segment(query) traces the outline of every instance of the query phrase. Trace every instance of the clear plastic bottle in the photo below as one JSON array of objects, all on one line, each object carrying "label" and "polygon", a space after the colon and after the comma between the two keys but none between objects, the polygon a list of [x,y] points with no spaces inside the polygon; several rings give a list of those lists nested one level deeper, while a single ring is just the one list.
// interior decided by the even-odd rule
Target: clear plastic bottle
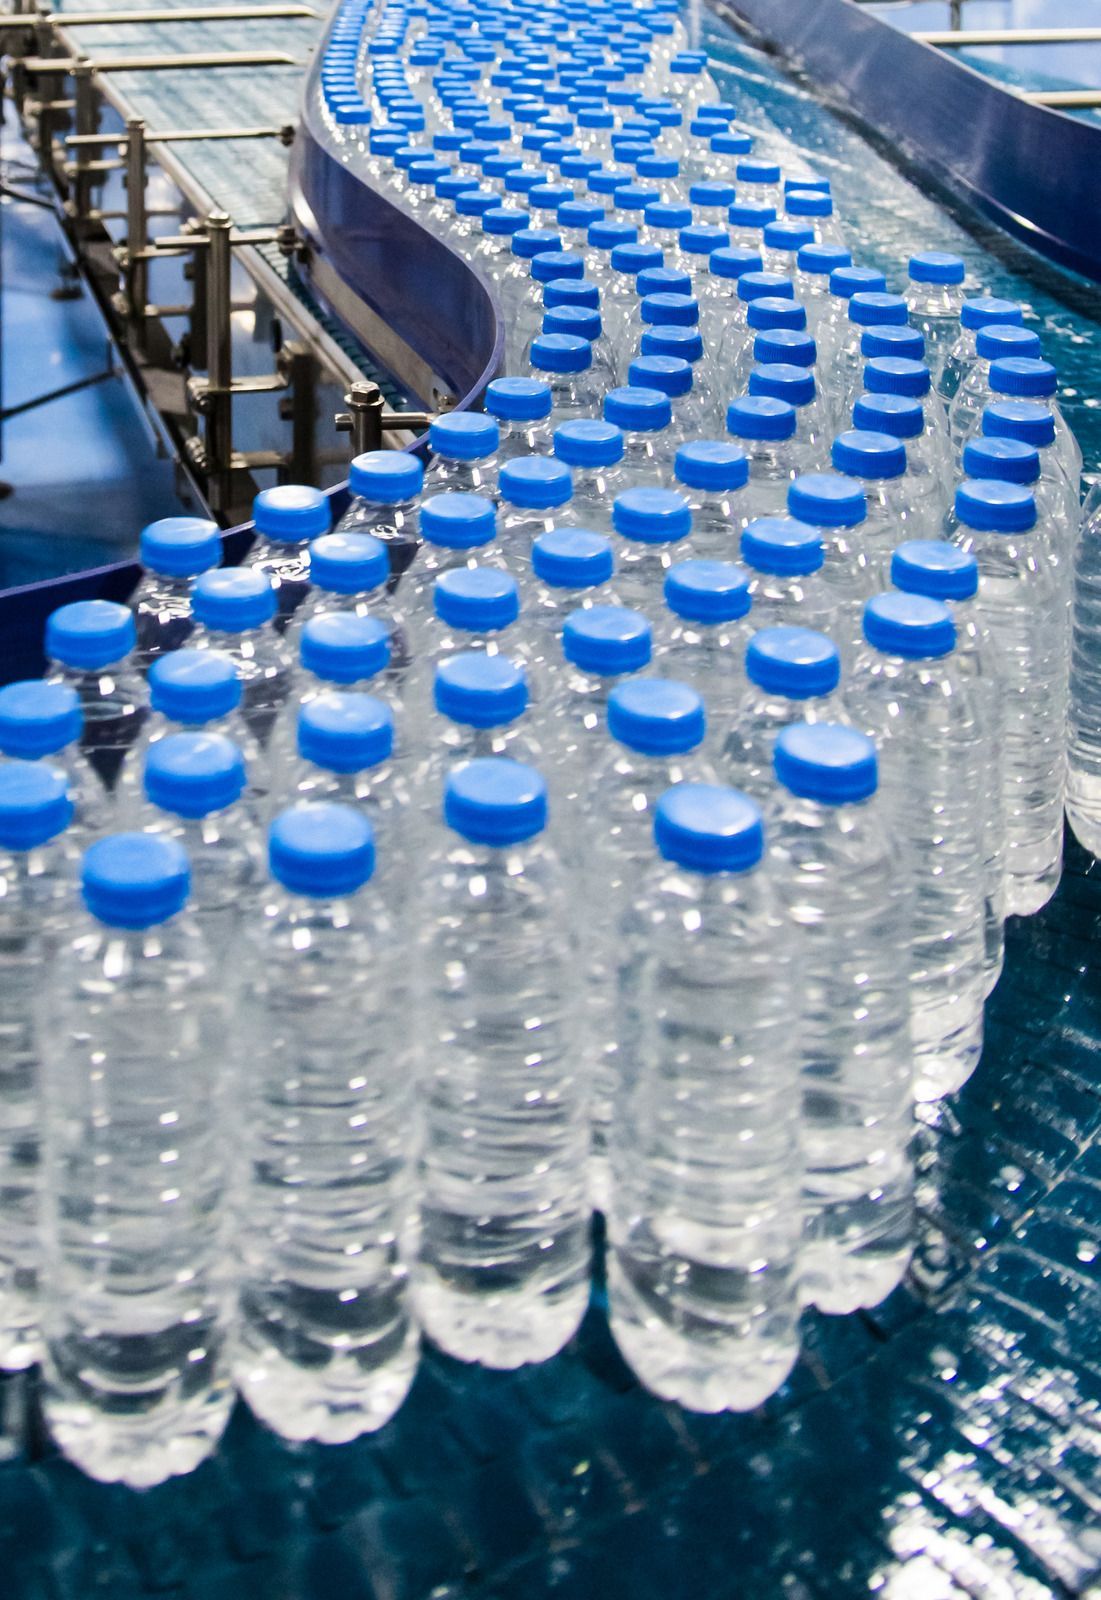
[{"label": "clear plastic bottle", "polygon": [[613,504],[613,521],[618,594],[625,605],[643,610],[656,605],[667,572],[674,563],[693,556],[691,512],[686,498],[672,489],[636,487],[624,491]]},{"label": "clear plastic bottle", "polygon": [[471,492],[492,496],[496,490],[497,470],[496,454],[500,443],[499,427],[493,417],[482,413],[463,411],[442,414],[432,422],[429,429],[429,445],[434,457],[424,476],[423,490],[427,496],[445,492]]},{"label": "clear plastic bottle", "polygon": [[535,764],[544,755],[531,718],[526,715],[529,702],[526,667],[506,657],[471,651],[451,655],[437,668],[433,690],[435,717],[430,721],[424,745],[414,766],[413,787],[421,824],[430,842],[435,841],[447,774],[472,760],[500,756]]},{"label": "clear plastic bottle", "polygon": [[799,625],[762,627],[750,637],[744,655],[745,688],[738,684],[739,692],[720,731],[717,765],[723,778],[764,805],[772,798],[774,749],[778,733],[789,724],[849,721],[837,692],[841,675],[841,659],[836,645],[823,633]]},{"label": "clear plastic bottle", "polygon": [[808,329],[813,333],[828,311],[830,298],[830,275],[836,268],[852,266],[851,251],[840,245],[814,242],[803,245],[797,254],[794,281],[795,297],[806,308]]},{"label": "clear plastic bottle", "polygon": [[561,528],[539,535],[532,545],[532,581],[525,597],[525,615],[528,628],[528,642],[544,682],[563,665],[561,634],[566,617],[576,609],[617,603],[618,597],[613,591],[614,556],[611,540],[600,533],[587,529]]},{"label": "clear plastic bottle", "polygon": [[691,514],[693,551],[698,558],[721,561],[733,559],[741,520],[742,491],[748,483],[749,465],[744,452],[731,441],[698,439],[680,445],[674,460],[674,482],[688,503]]},{"label": "clear plastic bottle", "polygon": [[508,563],[498,535],[498,518],[492,501],[481,495],[448,493],[423,500],[420,513],[421,546],[401,585],[399,600],[407,658],[415,658],[420,649],[423,630],[434,609],[434,583],[439,574],[461,567],[479,565],[508,570]]},{"label": "clear plastic bottle", "polygon": [[649,857],[654,805],[672,783],[712,780],[714,774],[701,751],[707,728],[703,699],[693,687],[670,678],[643,676],[615,686],[607,698],[607,740],[589,774],[583,807],[582,840],[578,854],[585,912],[579,947],[584,978],[581,1054],[591,1091],[592,1148],[588,1178],[593,1205],[606,1210],[609,1198],[609,1137],[621,1055],[616,982],[618,966],[617,931]]},{"label": "clear plastic bottle", "polygon": [[892,584],[904,592],[926,595],[950,605],[957,632],[956,660],[971,684],[982,745],[980,764],[983,794],[985,989],[989,995],[1000,977],[1004,956],[1005,891],[1004,826],[1004,694],[994,642],[978,605],[979,570],[976,556],[942,540],[906,541],[895,550],[891,565]]},{"label": "clear plastic bottle", "polygon": [[795,723],[780,732],[773,756],[779,792],[770,814],[770,846],[778,894],[796,931],[794,962],[801,998],[798,1042],[802,1080],[803,1236],[800,1262],[803,1299],[834,1315],[876,1305],[899,1283],[910,1258],[914,1228],[911,1142],[913,1127],[909,985],[899,952],[906,947],[910,889],[878,783],[876,747],[863,733],[835,723]]},{"label": "clear plastic bottle", "polygon": [[536,537],[564,523],[571,524],[576,520],[572,504],[573,482],[570,468],[560,459],[541,456],[521,457],[517,456],[503,465],[499,477],[500,514],[499,523],[500,543],[510,570],[526,576],[530,569],[531,547]]},{"label": "clear plastic bottle", "polygon": [[349,470],[350,504],[336,527],[337,533],[370,533],[387,547],[393,582],[397,582],[413,560],[418,545],[417,504],[423,485],[424,470],[418,458],[406,452],[379,450],[364,453],[352,460]]},{"label": "clear plastic bottle", "polygon": [[866,503],[862,485],[852,479],[835,473],[801,475],[794,480],[788,494],[789,515],[818,531],[826,557],[821,574],[832,601],[833,619],[830,632],[841,652],[843,671],[848,671],[863,640],[863,603],[875,589],[864,533]]},{"label": "clear plastic bottle", "polygon": [[[797,268],[798,251],[806,245],[814,242],[815,233],[812,225],[786,217],[777,219],[765,225],[762,234],[764,247],[763,254],[764,270],[777,272],[792,278]],[[831,204],[828,196],[820,196],[822,201]]]},{"label": "clear plastic bottle", "polygon": [[216,649],[234,662],[243,685],[242,710],[248,729],[263,752],[268,748],[279,711],[294,691],[295,663],[289,646],[276,630],[276,595],[266,574],[246,568],[222,569],[201,575],[194,585],[192,605],[198,626],[191,640],[196,649]]},{"label": "clear plastic bottle", "polygon": [[761,517],[782,516],[786,510],[789,487],[801,471],[803,463],[796,436],[796,409],[786,401],[767,396],[742,396],[732,401],[726,412],[726,432],[739,443],[748,461],[748,483],[739,498],[739,520],[743,526]]},{"label": "clear plastic bottle", "polygon": [[712,365],[716,376],[722,375],[723,392],[734,386],[727,382],[726,375],[733,372],[752,340],[748,319],[750,306],[758,299],[794,301],[794,285],[789,277],[774,272],[753,270],[740,273],[736,281],[736,290],[722,331],[712,353]]},{"label": "clear plastic bottle", "polygon": [[1073,595],[1067,753],[1066,809],[1068,822],[1080,844],[1095,856],[1101,857],[1101,643],[1101,499],[1095,495],[1088,500],[1075,560]]},{"label": "clear plastic bottle", "polygon": [[361,812],[322,801],[285,810],[271,826],[268,857],[277,888],[248,931],[251,981],[245,997],[245,1020],[255,1064],[244,1086],[242,1131],[247,1161],[238,1238],[238,1317],[233,1366],[237,1386],[255,1415],[286,1438],[341,1443],[381,1427],[401,1405],[417,1369],[418,1345],[401,1246],[412,1208],[414,1061],[407,1024],[405,963],[392,908],[372,882],[376,854],[371,826]]},{"label": "clear plastic bottle", "polygon": [[799,1141],[790,935],[782,923],[767,867],[762,869],[763,831],[758,808],[736,791],[690,782],[657,799],[653,829],[661,861],[648,872],[611,947],[619,956],[619,1027],[632,1046],[624,1050],[614,1111],[609,1215],[609,1313],[614,1338],[642,1382],[657,1394],[699,1411],[751,1410],[785,1380],[798,1355]]},{"label": "clear plastic bottle", "polygon": [[36,1005],[72,893],[64,833],[74,813],[65,773],[47,760],[12,758],[0,764],[0,1370],[22,1370],[40,1359],[39,1312],[39,1174],[42,1106],[39,1030]]},{"label": "clear plastic bottle", "polygon": [[1056,446],[1056,427],[1054,415],[1045,404],[1032,400],[1016,400],[1003,398],[989,404],[982,414],[981,431],[982,437],[1008,439],[1027,444],[1039,452],[1041,467],[1041,482],[1053,499],[1062,499],[1066,524],[1072,530],[1079,525],[1081,512],[1079,483],[1073,483]]},{"label": "clear plastic bottle", "polygon": [[95,842],[82,859],[82,892],[87,913],[54,963],[43,1044],[45,1106],[42,1181],[43,1408],[47,1425],[65,1455],[89,1476],[141,1488],[191,1470],[214,1449],[234,1404],[226,1354],[230,1320],[229,1257],[233,1155],[232,995],[226,972],[215,973],[203,938],[186,910],[190,874],[185,851],[174,841],[145,834],[115,834]]},{"label": "clear plastic bottle", "polygon": [[663,591],[667,615],[663,618],[655,654],[659,667],[671,677],[687,683],[705,698],[712,735],[719,739],[741,696],[745,650],[754,623],[750,615],[749,577],[746,571],[731,561],[690,559],[677,562],[665,574]]},{"label": "clear plastic bottle", "polygon": [[551,389],[553,413],[556,424],[575,418],[590,417],[599,414],[604,384],[610,374],[607,368],[602,374],[594,367],[593,348],[588,339],[572,333],[549,332],[539,334],[532,339],[530,360],[533,373],[548,383]]},{"label": "clear plastic bottle", "polygon": [[1036,504],[1028,489],[1008,483],[980,480],[963,482],[956,491],[954,543],[977,558],[979,569],[978,609],[994,641],[1004,698],[1004,806],[1007,913],[1026,916],[1042,908],[1054,893],[1061,877],[1067,714],[1068,630],[1064,580],[1046,540],[1035,538]]},{"label": "clear plastic bottle", "polygon": [[[754,364],[748,375],[748,397],[753,398],[769,398],[783,401],[794,409],[796,424],[794,438],[800,471],[816,471],[827,465],[833,430],[829,411],[819,393],[814,367],[794,364],[784,359]],[[779,349],[771,336],[766,348],[770,354],[786,356],[793,354],[790,347]],[[760,338],[755,344],[755,354],[761,342]]]},{"label": "clear plastic bottle", "polygon": [[862,392],[864,359],[861,344],[865,329],[890,325],[901,326],[908,322],[908,306],[902,296],[880,292],[856,291],[848,300],[847,324],[838,330],[839,337],[827,363],[823,352],[823,366],[826,390],[833,402],[835,422],[842,428],[857,397]]},{"label": "clear plastic bottle", "polygon": [[420,1210],[413,1267],[414,1301],[426,1332],[444,1349],[461,1359],[503,1369],[548,1359],[574,1334],[589,1297],[589,1209],[585,1183],[588,1136],[587,1090],[574,1047],[573,967],[562,869],[546,835],[547,790],[536,769],[504,758],[472,761],[449,775],[444,798],[445,836],[431,857],[421,909],[422,945],[423,1058],[430,1069],[420,1089],[425,1131],[419,1182]]},{"label": "clear plastic bottle", "polygon": [[880,777],[901,868],[909,873],[914,892],[910,909],[910,990],[915,1098],[923,1102],[956,1092],[973,1072],[982,1050],[984,990],[984,874],[982,746],[972,687],[955,658],[956,627],[946,605],[927,597],[895,591],[871,597],[863,613],[867,648],[859,654],[845,693],[854,722],[875,740],[880,760]]},{"label": "clear plastic bottle", "polygon": [[825,557],[820,531],[787,516],[754,519],[741,533],[740,558],[748,573],[754,627],[795,626],[831,633],[834,617],[834,602],[823,576]]},{"label": "clear plastic bottle", "polygon": [[[812,242],[840,249],[845,249],[844,231],[837,217],[831,194],[826,190],[797,188],[787,190],[784,199],[785,211],[788,217],[809,227],[812,233],[811,239],[802,238],[796,252]],[[795,267],[797,261],[791,261],[791,268]]]},{"label": "clear plastic bottle", "polygon": [[492,380],[487,387],[484,399],[485,409],[498,423],[500,437],[497,453],[498,468],[517,455],[550,454],[553,448],[554,425],[551,421],[553,399],[550,385],[540,379],[520,377],[505,377]]},{"label": "clear plastic bottle", "polygon": [[708,272],[706,277],[696,279],[695,291],[699,299],[701,330],[708,350],[717,354],[722,334],[733,313],[738,300],[737,286],[743,274],[762,271],[760,251],[723,246],[713,252],[708,259]]},{"label": "clear plastic bottle", "polygon": [[831,463],[836,472],[859,483],[864,495],[865,515],[862,530],[863,548],[872,590],[877,591],[888,582],[891,552],[901,538],[928,531],[915,512],[907,480],[907,453],[902,441],[887,433],[851,429],[837,435],[831,449]]},{"label": "clear plastic bottle", "polygon": [[262,491],[254,498],[252,510],[256,536],[244,565],[267,576],[276,595],[277,610],[275,627],[281,633],[285,631],[292,616],[309,593],[310,579],[309,547],[313,539],[328,533],[331,526],[331,510],[328,497],[319,490],[300,485],[280,485]]},{"label": "clear plastic bottle", "polygon": [[659,247],[640,241],[616,245],[611,251],[608,282],[602,289],[601,301],[604,329],[616,352],[618,368],[623,371],[634,349],[638,304],[637,277],[644,269],[663,266],[663,254]]},{"label": "clear plastic bottle", "polygon": [[[1073,574],[1074,555],[1079,533],[1078,519],[1069,527],[1064,514],[1065,503],[1060,495],[1052,493],[1050,485],[1042,482],[1040,453],[1032,447],[1016,440],[978,436],[968,440],[963,449],[963,472],[966,479],[999,481],[1018,484],[1029,489],[1036,503],[1036,534],[1047,542],[1057,560],[1069,606]],[[938,532],[942,532],[945,525],[943,518]],[[954,516],[949,517],[949,526],[954,525]]]},{"label": "clear plastic bottle", "polygon": [[981,328],[998,324],[1023,326],[1023,309],[1020,304],[991,296],[979,296],[964,300],[960,313],[960,332],[945,361],[936,388],[947,407],[950,404],[977,358],[976,337]]},{"label": "clear plastic bottle", "polygon": [[556,428],[554,438],[554,456],[569,468],[573,485],[571,516],[582,527],[603,532],[611,532],[611,508],[615,497],[629,485],[621,464],[624,456],[624,437],[621,428],[599,418],[570,420]]},{"label": "clear plastic bottle", "polygon": [[395,628],[398,624],[389,587],[390,566],[386,546],[369,534],[331,533],[314,540],[310,546],[311,591],[297,610],[287,630],[286,639],[293,652],[298,650],[304,626],[316,616],[337,611],[362,616],[374,616]]},{"label": "clear plastic bottle", "polygon": [[878,497],[906,536],[934,536],[939,534],[950,500],[951,483],[937,439],[925,426],[925,410],[919,400],[896,394],[866,393],[859,397],[853,407],[853,425],[858,432],[890,436],[903,446],[905,453],[905,474],[901,481],[883,479],[880,496],[875,496],[865,484],[869,505],[869,522],[875,522],[874,508]]},{"label": "clear plastic bottle", "polygon": [[925,341],[925,355],[935,383],[939,383],[945,364],[959,337],[961,312],[964,302],[965,264],[959,256],[939,251],[930,251],[912,255],[909,261],[907,298],[912,326],[921,332]]},{"label": "clear plastic bottle", "polygon": [[1039,337],[1035,332],[1016,325],[1000,323],[978,329],[975,336],[976,357],[970,366],[948,408],[949,433],[955,460],[958,466],[964,443],[981,429],[981,419],[984,408],[996,397],[991,386],[992,367],[1003,360],[1021,358],[1034,361],[1043,355]]},{"label": "clear plastic bottle", "polygon": [[[0,759],[43,763],[64,773],[73,812],[66,830],[67,849],[82,848],[103,830],[111,808],[80,744],[83,720],[78,694],[71,686],[36,679],[15,681],[0,688]],[[130,766],[130,760],[124,766],[123,781]],[[136,750],[131,759],[138,762]]]},{"label": "clear plastic bottle", "polygon": [[[939,476],[943,489],[949,489],[955,472],[954,459],[948,428],[947,415],[940,397],[933,390],[930,370],[924,362],[903,356],[877,355],[868,359],[864,368],[865,393],[898,396],[921,403],[927,439],[938,463]],[[883,348],[886,335],[914,331],[889,327],[884,329],[874,330],[876,347]],[[867,347],[870,342],[867,333],[862,343]]]},{"label": "clear plastic bottle", "polygon": [[679,356],[646,354],[631,361],[628,370],[628,384],[633,390],[654,389],[664,394],[670,402],[669,448],[673,450],[687,439],[696,438],[706,433],[709,426],[708,397],[695,386],[694,370],[691,362]]},{"label": "clear plastic bottle", "polygon": [[[436,668],[451,654],[481,650],[491,655],[505,654],[533,668],[534,650],[526,637],[526,624],[520,622],[521,611],[519,587],[511,575],[495,569],[474,566],[440,574],[434,589],[434,613],[422,632],[422,648],[404,693],[405,739],[409,750],[418,749],[424,740],[426,719],[430,717]],[[528,685],[533,701],[538,701],[541,685],[534,674]]]},{"label": "clear plastic bottle", "polygon": [[[1054,419],[1056,436],[1054,448],[1072,488],[1075,499],[1079,497],[1083,462],[1082,452],[1057,403],[1058,374],[1053,364],[1037,357],[1023,354],[992,360],[989,372],[989,391],[994,404],[1003,401],[1028,401],[1047,404]],[[978,430],[968,428],[971,434]]]},{"label": "clear plastic bottle", "polygon": [[144,574],[128,603],[135,616],[136,640],[133,662],[145,673],[155,658],[186,643],[193,626],[190,601],[191,580],[199,574],[219,565],[222,553],[221,534],[216,522],[194,517],[170,517],[151,523],[141,531],[139,553]]},{"label": "clear plastic bottle", "polygon": [[[148,712],[148,687],[133,657],[136,638],[134,617],[126,607],[108,600],[75,601],[54,610],[47,619],[45,635],[47,681],[72,687],[78,698],[83,718],[81,746],[106,798],[114,798],[124,761],[138,737]],[[202,581],[211,581],[216,575],[209,572]]]},{"label": "clear plastic bottle", "polygon": [[624,438],[623,470],[630,486],[662,484],[671,478],[676,442],[672,436],[672,407],[668,396],[659,388],[628,385],[610,390],[604,397],[603,418],[621,428]]},{"label": "clear plastic bottle", "polygon": [[819,347],[819,360],[824,373],[830,373],[840,347],[850,333],[849,303],[853,295],[859,293],[886,293],[886,278],[875,269],[850,264],[834,268],[830,273],[828,283],[829,295],[818,316],[815,336]]}]

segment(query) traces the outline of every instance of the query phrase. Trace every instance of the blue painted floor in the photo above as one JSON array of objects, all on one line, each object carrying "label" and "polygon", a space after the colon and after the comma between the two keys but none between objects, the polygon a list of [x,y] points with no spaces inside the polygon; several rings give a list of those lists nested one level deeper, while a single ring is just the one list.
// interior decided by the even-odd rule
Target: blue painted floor
[{"label": "blue painted floor", "polygon": [[[11,419],[1,429],[0,479],[14,487],[14,494],[0,502],[0,590],[126,558],[136,549],[138,533],[146,522],[187,509],[177,493],[173,463],[156,455],[151,437],[121,379],[113,377],[93,387]],[[75,300],[53,299],[64,257],[60,230],[52,213],[5,196],[0,201],[0,245],[3,251],[0,355],[3,365],[3,406],[7,408],[106,368],[110,360],[104,327],[92,299],[84,292]],[[8,122],[0,140],[6,182],[20,191],[34,192],[29,150]]]}]

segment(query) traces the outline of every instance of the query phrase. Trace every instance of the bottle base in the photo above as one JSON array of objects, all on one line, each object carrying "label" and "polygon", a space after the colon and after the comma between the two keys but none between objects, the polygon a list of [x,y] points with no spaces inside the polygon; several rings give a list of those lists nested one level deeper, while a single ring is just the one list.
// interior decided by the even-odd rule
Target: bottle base
[{"label": "bottle base", "polygon": [[66,1458],[93,1479],[137,1489],[150,1488],[170,1478],[192,1472],[216,1447],[232,1411],[235,1396],[227,1384],[210,1394],[176,1405],[155,1408],[142,1417],[114,1415],[46,1387],[44,1413],[47,1427]]},{"label": "bottle base", "polygon": [[977,996],[978,1012],[971,1022],[936,1042],[922,1041],[915,1046],[913,1082],[914,1099],[919,1104],[944,1098],[956,1092],[969,1080],[980,1060],[983,1040],[983,1010]]},{"label": "bottle base", "polygon": [[891,1253],[854,1256],[828,1246],[808,1249],[801,1262],[801,1298],[804,1305],[813,1306],[826,1315],[845,1315],[862,1308],[869,1309],[879,1305],[903,1281],[912,1256],[912,1247],[908,1245]]},{"label": "bottle base", "polygon": [[1061,859],[1051,870],[1035,877],[1026,877],[1009,874],[1006,881],[1006,915],[1028,916],[1037,913],[1053,898],[1061,880]]},{"label": "bottle base", "polygon": [[454,1290],[429,1269],[422,1268],[414,1279],[413,1303],[423,1329],[440,1349],[460,1360],[503,1371],[545,1361],[556,1355],[576,1332],[587,1308],[589,1296],[588,1279],[551,1295],[534,1288],[498,1293],[472,1294]]},{"label": "bottle base", "polygon": [[254,1330],[245,1329],[233,1362],[233,1376],[240,1394],[257,1420],[281,1437],[298,1442],[313,1441],[325,1444],[343,1444],[379,1429],[401,1408],[414,1379],[419,1361],[419,1337],[413,1327],[397,1355],[382,1366],[369,1369],[360,1365],[353,1355],[337,1357],[325,1368],[306,1369],[280,1354]]},{"label": "bottle base", "polygon": [[1071,802],[1068,797],[1066,808],[1067,820],[1072,831],[1079,844],[1088,852],[1101,860],[1101,812],[1095,814],[1087,812]]},{"label": "bottle base", "polygon": [[28,1324],[0,1328],[0,1371],[7,1372],[23,1371],[37,1364],[42,1359],[43,1349],[40,1334],[36,1325]]}]

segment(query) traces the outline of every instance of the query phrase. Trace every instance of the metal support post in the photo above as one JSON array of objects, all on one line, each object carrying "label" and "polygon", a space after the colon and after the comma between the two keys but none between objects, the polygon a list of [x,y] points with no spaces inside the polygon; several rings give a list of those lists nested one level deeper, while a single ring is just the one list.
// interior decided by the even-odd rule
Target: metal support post
[{"label": "metal support post", "polygon": [[228,509],[230,501],[230,484],[233,444],[232,402],[231,241],[232,219],[223,211],[214,211],[206,219],[207,243],[205,269],[206,297],[206,360],[208,379],[204,436],[210,503],[215,511]]},{"label": "metal support post", "polygon": [[292,435],[289,467],[294,482],[313,484],[317,481],[318,464],[317,453],[317,390],[318,372],[316,359],[304,345],[292,341],[280,351],[279,366],[286,374],[291,391],[280,403],[280,418],[291,423]]},{"label": "metal support post", "polygon": [[146,185],[145,121],[137,117],[127,119],[126,172],[127,207],[127,228],[122,283],[125,311],[131,326],[131,336],[140,348],[145,345],[148,292]]},{"label": "metal support post", "polygon": [[[75,112],[75,130],[78,135],[90,135],[96,133],[97,115],[93,69],[89,62],[81,60],[72,64],[76,105]],[[75,167],[68,210],[76,232],[80,232],[87,220],[91,209],[91,175],[89,171],[90,151],[83,145],[77,147],[75,154]]]}]

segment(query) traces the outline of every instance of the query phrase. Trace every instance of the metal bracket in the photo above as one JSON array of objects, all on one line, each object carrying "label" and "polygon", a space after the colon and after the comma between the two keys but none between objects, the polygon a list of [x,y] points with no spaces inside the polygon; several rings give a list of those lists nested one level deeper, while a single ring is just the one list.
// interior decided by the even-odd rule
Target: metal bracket
[{"label": "metal bracket", "polygon": [[365,381],[351,385],[344,398],[349,411],[336,414],[334,421],[337,432],[351,435],[353,456],[384,448],[384,432],[399,430],[423,433],[433,421],[433,414],[421,412],[396,412],[387,410],[378,384]]}]

